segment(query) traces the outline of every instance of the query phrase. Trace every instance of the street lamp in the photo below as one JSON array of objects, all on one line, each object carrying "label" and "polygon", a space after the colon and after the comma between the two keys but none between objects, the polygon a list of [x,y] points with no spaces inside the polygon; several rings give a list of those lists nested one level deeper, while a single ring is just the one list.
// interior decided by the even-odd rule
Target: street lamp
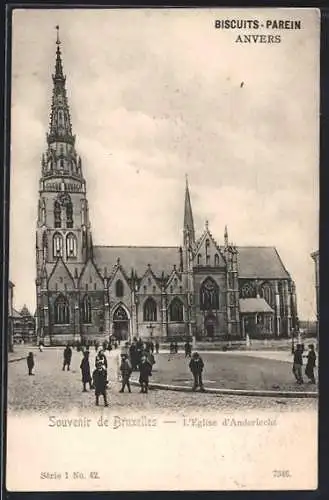
[{"label": "street lamp", "polygon": [[291,341],[292,339],[291,348],[291,353],[294,354],[295,350],[295,328],[292,328],[292,332]]},{"label": "street lamp", "polygon": [[153,325],[150,323],[147,328],[150,329],[150,336],[152,339],[153,335],[154,325]]}]

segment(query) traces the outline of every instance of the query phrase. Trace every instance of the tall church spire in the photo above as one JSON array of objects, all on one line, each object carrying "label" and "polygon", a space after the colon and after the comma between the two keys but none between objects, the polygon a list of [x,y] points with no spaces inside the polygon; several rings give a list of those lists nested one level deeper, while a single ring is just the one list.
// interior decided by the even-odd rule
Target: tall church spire
[{"label": "tall church spire", "polygon": [[184,243],[186,243],[187,237],[193,244],[195,241],[195,236],[193,216],[191,203],[188,182],[188,178],[186,174],[185,200],[184,211]]},{"label": "tall church spire", "polygon": [[61,51],[61,42],[59,38],[59,26],[56,26],[57,33],[56,46],[57,44],[55,67],[55,72],[52,76],[53,82],[53,87],[52,102],[50,118],[49,133],[47,137],[48,145],[56,141],[60,141],[74,145],[75,139],[72,133],[70,114],[65,85],[66,78],[63,72],[63,67]]},{"label": "tall church spire", "polygon": [[81,166],[81,159],[77,154],[75,147],[75,137],[72,132],[70,112],[66,91],[66,77],[63,70],[63,66],[61,48],[61,41],[59,37],[59,26],[56,26],[57,33],[56,44],[56,49],[55,70],[52,76],[53,84],[52,99],[49,123],[49,130],[47,134],[47,150],[42,159],[42,178],[57,177],[70,177],[82,184],[85,182],[83,176]]}]

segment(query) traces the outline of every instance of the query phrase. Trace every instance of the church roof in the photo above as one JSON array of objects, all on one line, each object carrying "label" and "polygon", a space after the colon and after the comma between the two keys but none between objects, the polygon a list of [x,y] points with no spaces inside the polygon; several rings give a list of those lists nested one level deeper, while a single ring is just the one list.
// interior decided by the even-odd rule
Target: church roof
[{"label": "church roof", "polygon": [[244,246],[242,247],[237,247],[238,254],[237,254],[239,278],[249,278],[272,279],[287,279],[290,277],[282,262],[280,257],[275,247],[250,247]]},{"label": "church roof", "polygon": [[150,263],[152,271],[155,275],[160,276],[163,271],[166,276],[171,274],[174,265],[179,266],[180,255],[179,254],[179,247],[135,246],[93,246],[93,252],[94,260],[101,273],[104,274],[104,268],[107,267],[108,274],[111,273],[119,258],[123,269],[128,272],[133,268],[139,277],[143,276],[148,265]]},{"label": "church roof", "polygon": [[20,312],[13,308],[13,312],[12,317],[15,318],[22,318],[22,314]]},{"label": "church roof", "polygon": [[271,313],[275,312],[273,310],[265,300],[264,298],[241,298],[243,299],[239,299],[240,311],[242,313]]},{"label": "church roof", "polygon": [[[133,268],[137,273],[140,278],[144,273],[149,263],[152,270],[155,275],[160,276],[163,271],[167,277],[171,274],[174,264],[179,268],[179,247],[137,246],[94,246],[93,252],[95,263],[103,276],[105,266],[109,275],[120,257],[120,263],[127,273]],[[237,247],[238,252],[237,256],[238,262],[239,278],[260,279],[288,279],[289,275],[282,262],[275,247]]]}]

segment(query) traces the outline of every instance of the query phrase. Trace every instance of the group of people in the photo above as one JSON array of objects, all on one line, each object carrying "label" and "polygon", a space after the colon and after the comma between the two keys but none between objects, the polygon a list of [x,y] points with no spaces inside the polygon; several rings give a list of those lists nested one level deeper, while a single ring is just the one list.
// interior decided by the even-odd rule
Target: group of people
[{"label": "group of people", "polygon": [[[154,346],[152,341],[144,343],[141,339],[134,338],[131,343],[127,342],[122,348],[118,365],[121,381],[121,388],[119,392],[124,393],[126,386],[129,393],[131,392],[130,379],[132,372],[135,370],[139,371],[140,393],[148,393],[149,387],[149,379],[152,374],[153,365],[155,364],[154,351],[159,352],[159,345],[157,341]],[[103,345],[103,349],[98,349],[95,360],[95,368],[91,374],[89,355],[89,346],[85,347],[81,346],[78,350],[83,350],[83,357],[80,366],[83,388],[83,392],[87,392],[87,385],[89,385],[90,390],[95,389],[96,405],[99,405],[99,397],[103,396],[105,406],[108,406],[107,393],[108,383],[108,365],[104,347],[110,347]],[[310,383],[315,384],[316,353],[313,344],[309,345],[307,356],[304,355],[305,348],[303,344],[298,344],[293,351],[293,368],[292,370],[298,384],[304,384],[303,373],[303,358],[307,357],[306,367],[304,372]],[[202,377],[204,366],[203,358],[196,352],[192,354],[192,347],[188,340],[184,346],[185,354],[185,358],[190,358],[189,368],[193,376],[193,386],[192,390],[196,391],[198,386],[203,393],[204,389]],[[63,353],[63,361],[62,370],[70,370],[72,355],[72,347],[67,343]],[[29,352],[27,359],[28,375],[34,375],[33,370],[35,365],[33,353]],[[170,352],[178,353],[177,342],[170,345]],[[43,346],[39,346],[40,350],[43,351]]]},{"label": "group of people", "polygon": [[[133,371],[138,369],[139,373],[140,393],[147,393],[149,388],[149,378],[152,374],[152,369],[155,362],[151,345],[140,341],[135,340],[132,344],[127,343],[123,346],[120,358],[119,368],[121,376],[121,388],[119,392],[123,393],[126,387],[131,393],[130,378]],[[95,390],[96,401],[96,405],[99,406],[99,397],[103,396],[105,406],[108,406],[107,396],[108,380],[107,367],[108,369],[107,359],[104,350],[100,349],[97,354],[95,360],[95,369],[91,375],[89,356],[89,349],[85,349],[83,353],[83,358],[81,362],[80,367],[82,378],[83,392],[87,392],[87,384],[89,388]],[[69,346],[64,349],[64,365],[67,366],[67,354]]]},{"label": "group of people", "polygon": [[[293,353],[293,373],[295,377],[298,384],[304,384],[303,375],[303,361],[304,353],[305,349],[304,344],[297,344],[296,348]],[[314,370],[316,366],[316,355],[314,345],[310,343],[309,348],[307,355],[307,360],[305,370],[305,376],[309,379],[309,383],[316,384]]]}]

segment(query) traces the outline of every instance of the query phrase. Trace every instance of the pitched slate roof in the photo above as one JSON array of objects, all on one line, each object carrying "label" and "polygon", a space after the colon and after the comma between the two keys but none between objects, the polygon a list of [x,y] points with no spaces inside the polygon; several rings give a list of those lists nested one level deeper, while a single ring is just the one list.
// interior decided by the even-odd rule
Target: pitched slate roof
[{"label": "pitched slate roof", "polygon": [[94,260],[101,273],[103,275],[105,266],[109,275],[116,264],[119,257],[120,263],[128,274],[133,267],[139,277],[143,276],[149,263],[152,270],[155,275],[159,276],[164,272],[167,276],[172,272],[174,264],[178,267],[180,258],[179,251],[179,247],[162,247],[140,246],[93,246],[93,252]]},{"label": "pitched slate roof", "polygon": [[[109,276],[120,257],[120,263],[128,274],[133,267],[140,278],[145,272],[149,263],[152,270],[155,275],[160,276],[163,271],[168,277],[173,269],[174,263],[179,269],[179,247],[123,246],[94,246],[93,250],[94,260],[102,276],[106,266]],[[275,247],[237,247],[238,253],[237,257],[238,261],[239,278],[260,279],[288,279],[290,276],[285,268]]]},{"label": "pitched slate roof", "polygon": [[265,300],[264,298],[242,298],[244,299],[239,299],[240,311],[242,313],[271,313],[275,312],[273,310]]},{"label": "pitched slate roof", "polygon": [[250,278],[273,279],[287,279],[290,277],[281,260],[275,247],[237,247],[238,255],[237,254],[238,264],[238,268],[239,278]]}]

